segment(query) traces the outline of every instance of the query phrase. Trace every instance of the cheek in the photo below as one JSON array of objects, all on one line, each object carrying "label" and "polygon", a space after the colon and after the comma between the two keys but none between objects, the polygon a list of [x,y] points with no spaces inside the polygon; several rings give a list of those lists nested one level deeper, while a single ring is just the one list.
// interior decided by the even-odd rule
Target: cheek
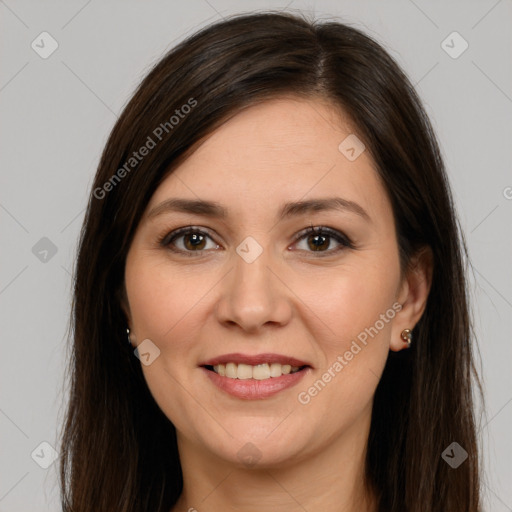
[{"label": "cheek", "polygon": [[[141,366],[144,377],[153,397],[161,409],[177,428],[186,429],[187,425],[196,423],[195,416],[200,414],[190,402],[190,394],[181,392],[191,368],[185,363],[190,359],[190,353],[194,340],[198,338],[198,322],[194,322],[198,303],[212,285],[205,279],[194,279],[186,273],[173,270],[168,262],[154,261],[142,252],[127,259],[125,277],[133,328],[139,343],[149,338],[161,352],[152,364]],[[191,281],[196,285],[191,287]]]},{"label": "cheek", "polygon": [[186,320],[188,316],[193,315],[194,308],[205,294],[210,286],[207,279],[191,279],[188,271],[177,271],[172,269],[168,262],[152,262],[149,256],[145,261],[143,255],[132,260],[128,259],[125,273],[126,285],[133,325],[137,331],[138,339],[150,338],[158,344],[172,336]]},{"label": "cheek", "polygon": [[[325,318],[329,326],[316,340],[321,352],[321,364],[313,376],[305,381],[297,391],[297,401],[304,407],[303,412],[309,416],[322,418],[321,427],[325,433],[334,434],[348,428],[371,411],[372,400],[384,368],[389,352],[389,341],[392,322],[396,313],[392,306],[394,302],[394,282],[376,284],[368,275],[363,279],[358,279],[353,275],[339,279],[337,292],[332,291],[324,297],[324,310],[317,313],[319,318]],[[318,321],[318,328],[323,323]]]},{"label": "cheek", "polygon": [[325,418],[325,423],[334,429],[350,423],[371,405],[372,398],[387,360],[391,327],[396,311],[393,307],[400,274],[398,256],[390,246],[388,253],[367,253],[356,264],[340,268],[340,272],[331,272],[324,282],[317,282],[326,292],[308,296],[308,303],[318,305],[314,312],[323,322],[318,321],[318,325],[327,324],[329,328],[322,331],[326,334],[317,340],[324,357],[317,375],[302,386],[299,401],[312,412]]},{"label": "cheek", "polygon": [[[398,259],[376,258],[371,262],[369,256],[357,262],[341,266],[337,269],[331,269],[323,274],[316,274],[312,285],[312,280],[304,279],[298,280],[295,288],[303,301],[315,314],[316,330],[319,340],[323,338],[324,347],[341,350],[361,333],[363,339],[365,331],[378,322],[377,329],[382,332],[382,339],[388,336],[391,323],[386,321],[395,317],[392,307],[395,301],[399,274]],[[384,326],[380,320],[381,315],[385,315]]]}]

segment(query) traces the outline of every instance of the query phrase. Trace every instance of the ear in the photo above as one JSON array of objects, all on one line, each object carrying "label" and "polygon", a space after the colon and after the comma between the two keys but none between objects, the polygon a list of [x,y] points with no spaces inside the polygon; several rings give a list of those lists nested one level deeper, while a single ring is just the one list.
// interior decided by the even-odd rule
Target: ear
[{"label": "ear", "polygon": [[401,334],[404,329],[413,329],[420,319],[425,309],[432,282],[433,268],[433,255],[430,246],[425,246],[418,251],[412,258],[409,267],[399,289],[397,300],[402,306],[402,308],[395,317],[391,331],[390,350],[395,351],[399,351],[408,347],[407,343],[402,339]]}]

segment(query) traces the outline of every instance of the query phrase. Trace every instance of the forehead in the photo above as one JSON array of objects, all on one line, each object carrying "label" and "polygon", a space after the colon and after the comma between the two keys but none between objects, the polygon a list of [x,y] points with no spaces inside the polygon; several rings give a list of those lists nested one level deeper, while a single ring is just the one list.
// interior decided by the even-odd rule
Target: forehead
[{"label": "forehead", "polygon": [[390,214],[390,205],[372,159],[357,137],[357,130],[339,108],[320,100],[307,100],[295,98],[281,98],[254,105],[235,115],[202,141],[195,151],[164,180],[151,199],[148,209],[171,196],[218,201],[240,218],[260,210],[275,211],[283,204],[291,200],[303,200],[313,197],[339,196],[359,203],[373,217],[382,217],[385,213]]}]

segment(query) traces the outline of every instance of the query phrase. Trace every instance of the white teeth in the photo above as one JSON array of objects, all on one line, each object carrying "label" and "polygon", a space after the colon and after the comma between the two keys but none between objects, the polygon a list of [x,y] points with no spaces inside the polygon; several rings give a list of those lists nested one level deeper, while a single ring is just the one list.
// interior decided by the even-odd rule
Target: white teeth
[{"label": "white teeth", "polygon": [[278,377],[282,375],[281,369],[282,365],[278,363],[272,363],[270,366],[270,377]]},{"label": "white teeth", "polygon": [[216,365],[215,367],[214,365],[214,370],[221,376],[226,376],[226,369],[225,365]]},{"label": "white teeth", "polygon": [[265,380],[269,378],[275,378],[284,375],[297,372],[299,367],[288,365],[282,365],[278,363],[266,363],[253,366],[245,364],[228,363],[226,364],[219,364],[213,366],[214,371],[219,375],[225,377],[243,380],[251,379],[260,380]]},{"label": "white teeth", "polygon": [[283,365],[281,370],[283,374],[289,374],[291,371],[291,365]]},{"label": "white teeth", "polygon": [[231,378],[237,378],[237,365],[234,363],[227,363],[225,367],[226,371],[225,372],[225,376]]},{"label": "white teeth", "polygon": [[243,380],[250,379],[253,377],[253,373],[252,368],[250,365],[242,364],[238,364],[237,371],[237,378]]},{"label": "white teeth", "polygon": [[268,364],[261,364],[252,368],[252,377],[257,380],[262,380],[270,378],[271,374],[270,373],[270,368]]}]

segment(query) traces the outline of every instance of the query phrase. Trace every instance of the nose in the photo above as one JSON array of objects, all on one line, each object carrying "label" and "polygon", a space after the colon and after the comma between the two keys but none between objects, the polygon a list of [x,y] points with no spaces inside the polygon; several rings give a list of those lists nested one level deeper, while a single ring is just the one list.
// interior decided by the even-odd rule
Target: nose
[{"label": "nose", "polygon": [[217,303],[216,312],[218,321],[228,327],[236,326],[249,333],[254,333],[271,326],[276,327],[285,325],[290,321],[292,314],[292,293],[279,273],[272,256],[269,250],[265,249],[253,262],[248,262],[237,254],[234,255],[234,268],[223,278],[221,295]]}]

